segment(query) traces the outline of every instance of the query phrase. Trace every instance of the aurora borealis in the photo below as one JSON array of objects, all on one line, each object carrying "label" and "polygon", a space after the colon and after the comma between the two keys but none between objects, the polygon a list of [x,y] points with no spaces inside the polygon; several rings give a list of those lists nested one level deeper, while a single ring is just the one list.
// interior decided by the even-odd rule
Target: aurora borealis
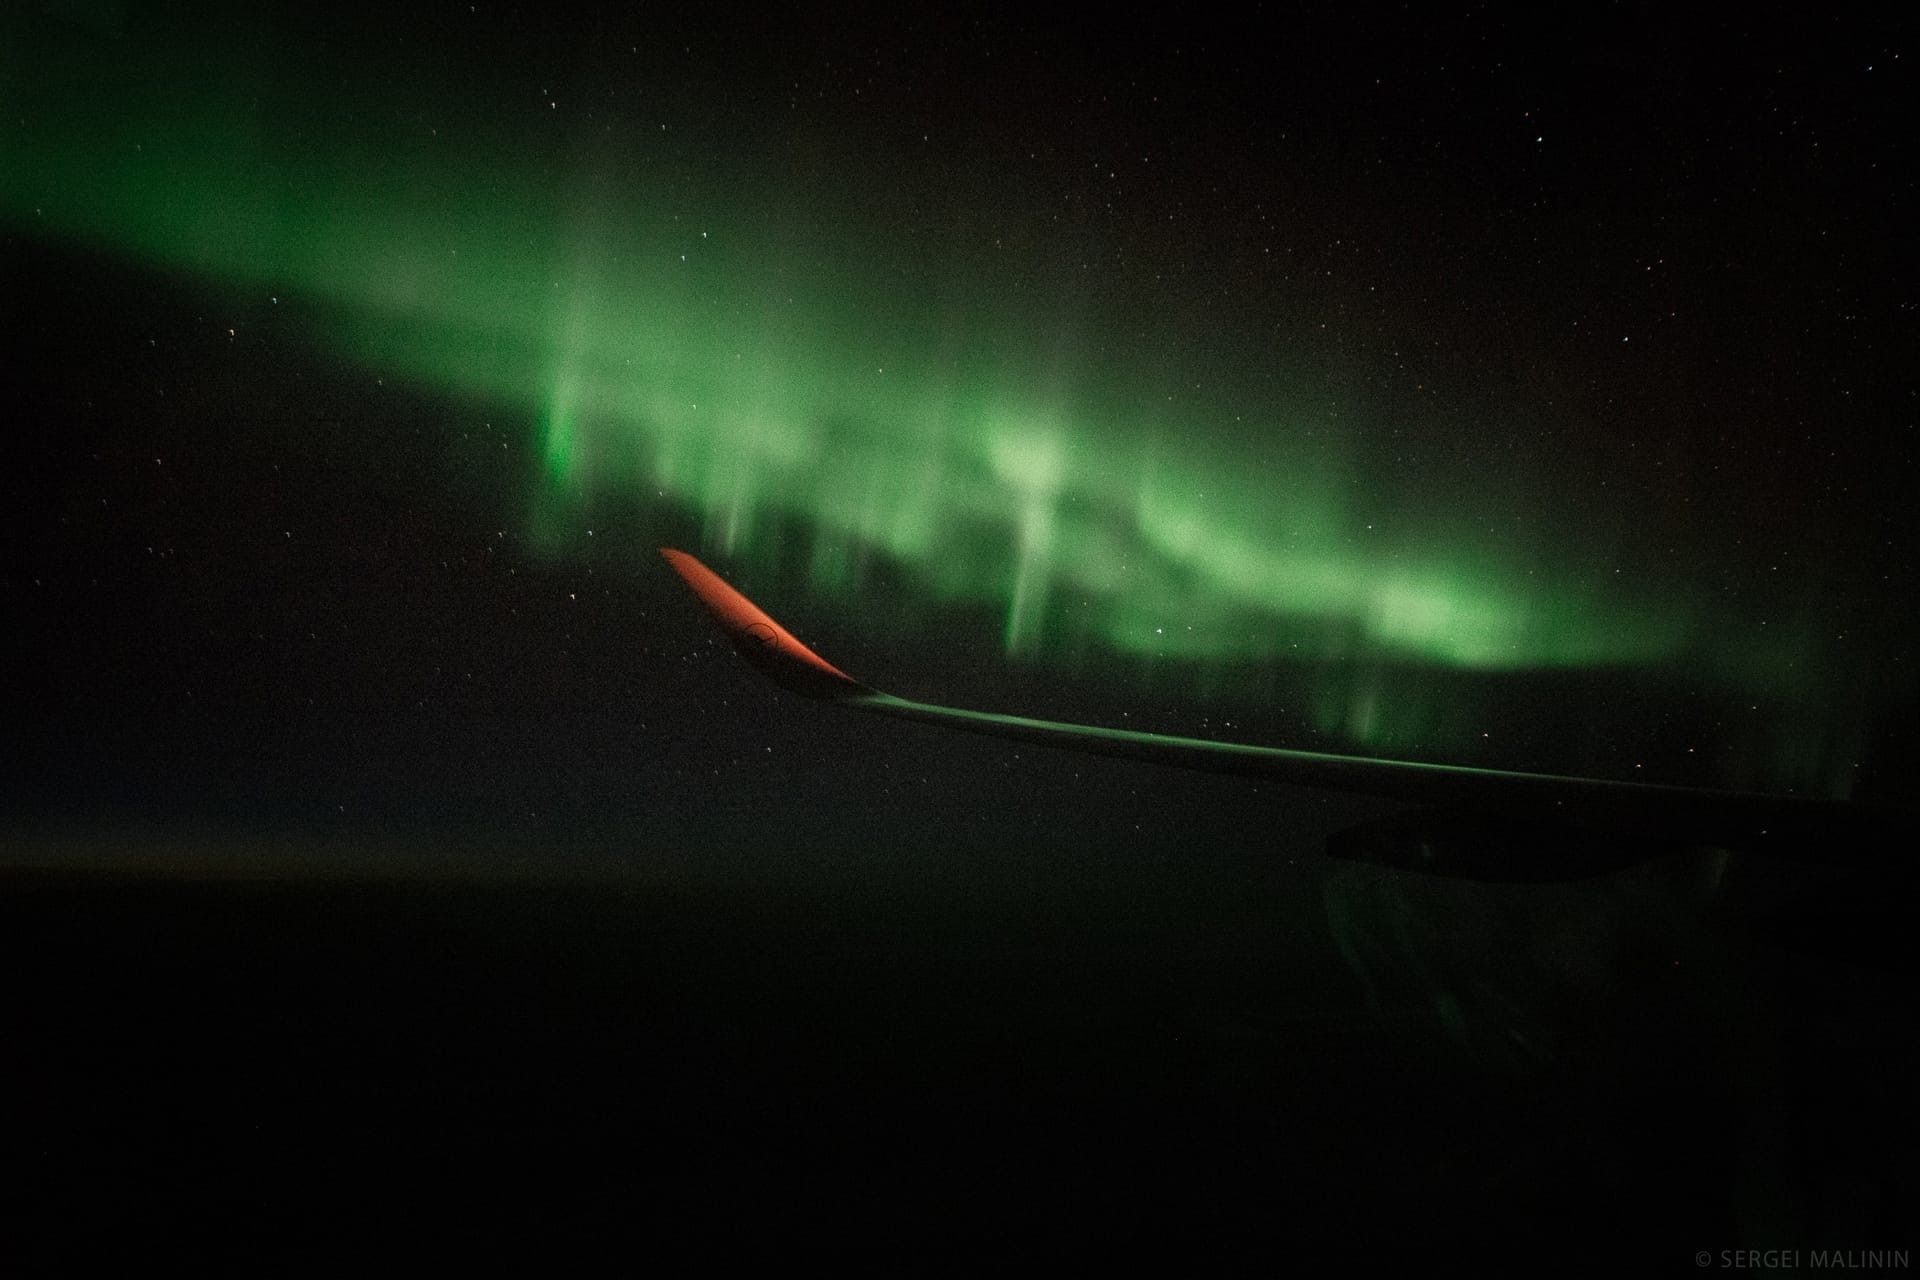
[{"label": "aurora borealis", "polygon": [[[1121,6],[1054,17],[1030,5],[348,4],[32,0],[0,6],[0,580],[11,673],[0,720],[0,1273],[127,1272],[166,1256],[237,1274],[489,1271],[1267,1273],[1280,1266],[1611,1275],[1739,1269],[1725,1258],[1908,1250],[1919,1093],[1913,859],[1894,836],[1919,762],[1913,130],[1915,17],[1886,6]],[[683,548],[838,670],[885,694],[880,716],[793,695],[742,661],[659,549]],[[1547,819],[1488,820],[1512,771],[1582,778]],[[1621,808],[1620,781],[1787,794]],[[1760,811],[1771,842],[1677,817]],[[1257,775],[1168,767],[1226,755],[1291,763]],[[1805,854],[1782,858],[1776,816],[1811,812]],[[1417,790],[1339,790],[1361,776],[1426,779]],[[1595,808],[1592,832],[1562,829],[1573,793]]]},{"label": "aurora borealis", "polygon": [[[915,75],[925,49],[874,47],[849,69],[768,52],[757,72],[717,79],[733,50],[614,35],[528,37],[512,18],[475,11],[438,17],[371,55],[344,29],[252,16],[143,36],[139,18],[48,12],[17,19],[0,208],[12,230],[189,279],[243,326],[266,306],[297,310],[313,348],[373,376],[443,393],[544,461],[538,491],[503,498],[502,513],[557,559],[604,539],[690,519],[715,562],[787,575],[844,606],[895,583],[910,614],[992,618],[1005,659],[1086,670],[1111,660],[1190,672],[1282,668],[1304,673],[1317,729],[1380,750],[1459,752],[1479,738],[1477,714],[1433,715],[1431,672],[1636,671],[1747,710],[1727,725],[1740,782],[1842,790],[1873,727],[1867,708],[1903,693],[1905,560],[1876,524],[1905,479],[1820,446],[1849,428],[1805,419],[1877,413],[1864,386],[1813,399],[1786,385],[1756,407],[1716,402],[1770,369],[1766,338],[1678,282],[1716,237],[1764,215],[1711,216],[1665,197],[1598,208],[1614,239],[1594,245],[1576,217],[1540,215],[1525,255],[1509,242],[1514,187],[1459,181],[1471,158],[1386,167],[1385,152],[1417,144],[1386,130],[1357,172],[1328,157],[1323,107],[1286,129],[1288,97],[1211,100],[1196,66],[1118,106],[1072,78],[1039,88],[990,63]],[[1421,146],[1463,148],[1497,111],[1480,102],[1454,127],[1427,120]],[[1689,160],[1654,148],[1622,169],[1636,192]],[[1522,133],[1556,97],[1540,85],[1497,147],[1548,147]],[[1533,158],[1536,203],[1575,198],[1579,181]],[[1580,165],[1599,153],[1571,118],[1560,143]],[[975,120],[962,84],[1013,99]],[[1710,371],[1683,366],[1733,337]]]}]

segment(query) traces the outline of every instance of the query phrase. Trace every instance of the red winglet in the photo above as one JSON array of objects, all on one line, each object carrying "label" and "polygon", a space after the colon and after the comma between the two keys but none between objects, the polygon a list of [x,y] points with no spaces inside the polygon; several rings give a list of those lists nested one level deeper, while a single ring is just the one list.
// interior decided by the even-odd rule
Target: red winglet
[{"label": "red winglet", "polygon": [[695,557],[679,550],[664,547],[659,550],[673,569],[682,577],[719,622],[740,654],[778,684],[810,697],[836,699],[872,692],[816,654]]}]

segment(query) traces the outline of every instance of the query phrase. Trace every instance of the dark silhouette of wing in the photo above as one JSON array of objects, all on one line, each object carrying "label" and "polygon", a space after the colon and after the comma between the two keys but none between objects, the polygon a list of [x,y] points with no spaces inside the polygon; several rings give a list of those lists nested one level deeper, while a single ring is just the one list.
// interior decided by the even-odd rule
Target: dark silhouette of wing
[{"label": "dark silhouette of wing", "polygon": [[1328,841],[1331,854],[1477,879],[1562,880],[1592,875],[1688,846],[1770,853],[1823,863],[1866,864],[1901,858],[1920,828],[1913,812],[1803,797],[1700,789],[1369,758],[1213,741],[1042,720],[908,701],[863,685],[821,658],[696,558],[665,547],[661,553],[700,598],[747,661],[784,688],[848,708],[1042,745],[1211,772],[1368,794],[1417,804],[1420,810],[1340,833]]}]

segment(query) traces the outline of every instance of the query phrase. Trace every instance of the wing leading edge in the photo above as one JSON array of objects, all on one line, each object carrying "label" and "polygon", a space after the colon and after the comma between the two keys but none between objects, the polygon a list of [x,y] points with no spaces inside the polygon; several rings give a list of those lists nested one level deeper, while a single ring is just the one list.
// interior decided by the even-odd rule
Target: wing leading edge
[{"label": "wing leading edge", "polygon": [[[1329,844],[1335,854],[1490,879],[1571,879],[1692,845],[1774,853],[1820,863],[1853,864],[1882,861],[1920,831],[1912,812],[1801,797],[1723,791],[1356,757],[1071,724],[915,702],[880,692],[848,676],[807,647],[694,556],[663,547],[662,555],[693,590],[749,663],[783,688],[858,710],[1013,740],[1196,770],[1361,793],[1428,806],[1412,821],[1394,820],[1339,834]],[[1434,862],[1437,848],[1473,848],[1474,869],[1450,868]],[[1612,851],[1596,858],[1596,846]]]}]

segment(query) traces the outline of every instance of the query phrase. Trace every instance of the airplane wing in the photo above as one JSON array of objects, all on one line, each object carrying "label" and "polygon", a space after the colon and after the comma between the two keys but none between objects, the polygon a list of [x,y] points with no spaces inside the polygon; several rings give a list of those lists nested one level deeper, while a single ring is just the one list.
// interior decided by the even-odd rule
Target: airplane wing
[{"label": "airplane wing", "polygon": [[1920,833],[1920,821],[1909,811],[1803,797],[1712,790],[1378,759],[1223,742],[1050,721],[915,702],[869,688],[820,657],[691,554],[664,547],[660,552],[716,618],[738,651],[767,678],[791,691],[860,711],[1059,748],[1303,786],[1363,793],[1424,806],[1415,812],[1339,833],[1329,840],[1330,854],[1476,879],[1563,880],[1595,874],[1688,846],[1764,852],[1841,866],[1885,862]]}]

